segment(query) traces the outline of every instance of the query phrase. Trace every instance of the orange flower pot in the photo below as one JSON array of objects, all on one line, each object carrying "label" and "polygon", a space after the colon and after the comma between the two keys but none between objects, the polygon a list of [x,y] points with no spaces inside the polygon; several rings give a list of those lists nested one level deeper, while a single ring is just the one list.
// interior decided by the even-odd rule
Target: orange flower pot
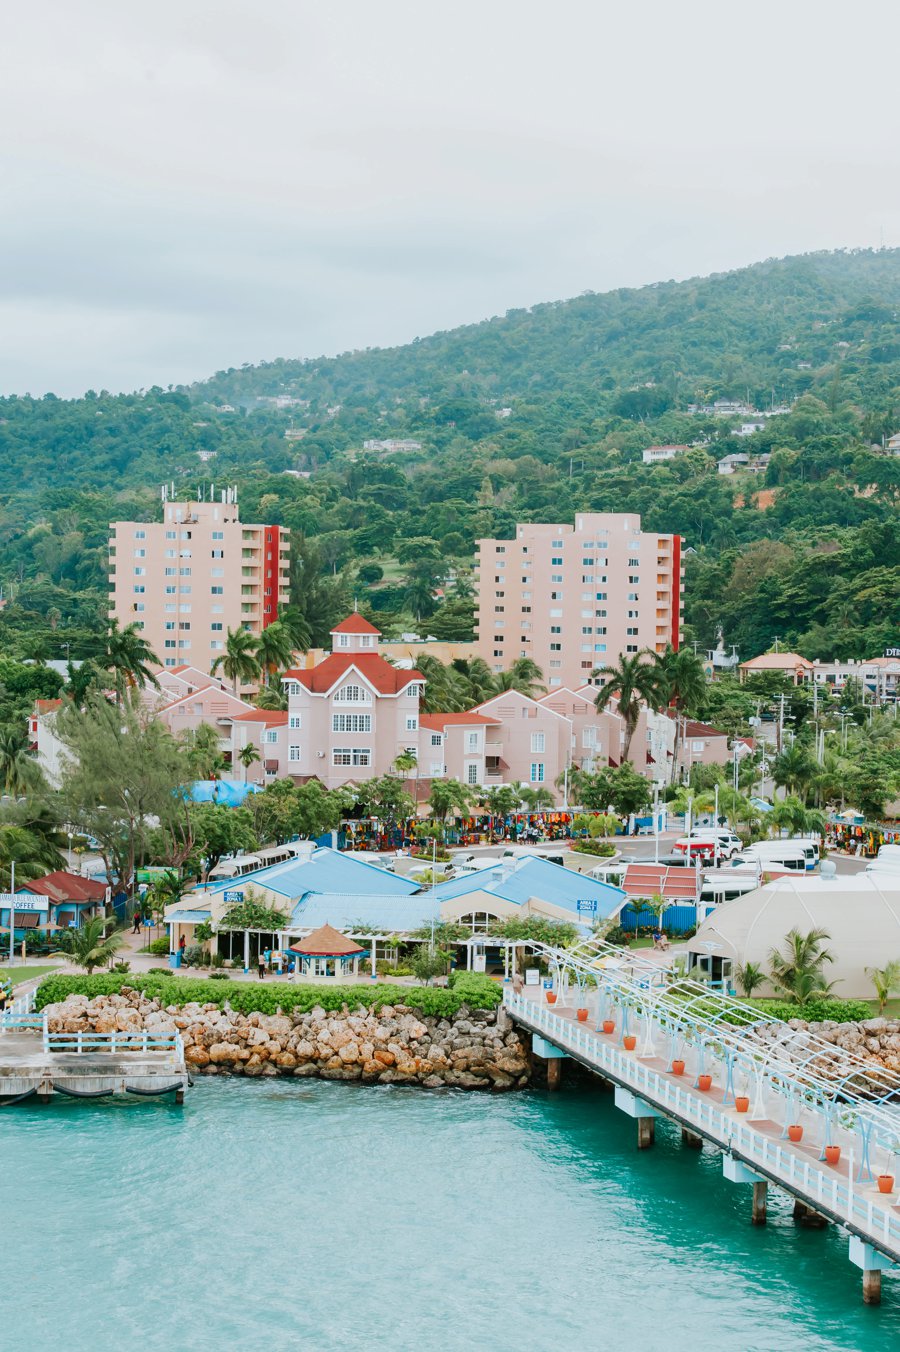
[{"label": "orange flower pot", "polygon": [[749,1097],[745,1096],[736,1096],[735,1101],[735,1110],[739,1113],[746,1113],[749,1109]]},{"label": "orange flower pot", "polygon": [[788,1127],[788,1137],[791,1142],[798,1143],[802,1140],[803,1134],[803,1127],[798,1124],[793,1124]]},{"label": "orange flower pot", "polygon": [[836,1145],[827,1145],[824,1152],[826,1163],[832,1166],[836,1166],[840,1162],[841,1147]]},{"label": "orange flower pot", "polygon": [[709,1074],[702,1074],[698,1076],[698,1089],[703,1092],[709,1091],[712,1083],[712,1076]]},{"label": "orange flower pot", "polygon": [[613,1020],[604,1020],[602,1026],[603,1033],[608,1035],[613,1033],[615,1029],[615,1024]]},{"label": "orange flower pot", "polygon": [[878,1176],[877,1181],[878,1191],[883,1194],[889,1194],[893,1192],[895,1180],[893,1175],[885,1174]]},{"label": "orange flower pot", "polygon": [[588,1008],[580,1008],[576,1010],[576,1017],[578,1022],[586,1022],[588,1018]]},{"label": "orange flower pot", "polygon": [[680,1059],[673,1060],[671,1069],[673,1074],[677,1076],[683,1075],[685,1071],[685,1061]]},{"label": "orange flower pot", "polygon": [[549,990],[546,994],[547,1003],[551,1005],[555,1004],[557,999],[556,993]]},{"label": "orange flower pot", "polygon": [[623,1039],[623,1045],[626,1050],[631,1051],[635,1050],[637,1039],[635,1035],[625,1035]]}]

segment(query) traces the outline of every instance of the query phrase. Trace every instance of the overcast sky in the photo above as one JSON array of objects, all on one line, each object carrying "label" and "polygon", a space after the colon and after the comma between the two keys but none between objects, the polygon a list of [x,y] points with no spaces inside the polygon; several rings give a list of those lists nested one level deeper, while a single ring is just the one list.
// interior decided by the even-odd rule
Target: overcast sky
[{"label": "overcast sky", "polygon": [[6,11],[0,65],[0,391],[75,395],[90,387],[123,390],[194,380],[231,365],[395,343],[542,300],[731,268],[769,256],[823,248],[900,243],[900,108],[896,80],[900,9],[892,0],[762,0],[735,6],[716,0],[540,0],[344,0],[339,4],[289,0],[31,0]]}]

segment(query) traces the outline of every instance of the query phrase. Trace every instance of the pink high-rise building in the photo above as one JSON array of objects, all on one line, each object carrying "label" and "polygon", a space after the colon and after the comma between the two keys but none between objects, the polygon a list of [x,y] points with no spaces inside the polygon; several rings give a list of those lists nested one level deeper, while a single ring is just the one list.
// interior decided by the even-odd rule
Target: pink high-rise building
[{"label": "pink high-rise building", "polygon": [[284,527],[242,523],[232,490],[216,502],[163,501],[163,522],[117,522],[110,525],[110,614],[123,626],[137,622],[144,637],[167,669],[190,663],[206,672],[224,649],[228,632],[242,627],[256,636],[276,619],[289,598],[289,532]]},{"label": "pink high-rise building", "polygon": [[681,638],[682,580],[681,536],[642,532],[639,514],[579,513],[573,525],[520,523],[511,540],[486,539],[477,542],[477,650],[493,670],[501,672],[521,657],[532,658],[541,669],[548,688],[581,687],[595,668],[613,664],[620,654],[633,655],[646,648],[661,653],[669,642],[678,647]]}]

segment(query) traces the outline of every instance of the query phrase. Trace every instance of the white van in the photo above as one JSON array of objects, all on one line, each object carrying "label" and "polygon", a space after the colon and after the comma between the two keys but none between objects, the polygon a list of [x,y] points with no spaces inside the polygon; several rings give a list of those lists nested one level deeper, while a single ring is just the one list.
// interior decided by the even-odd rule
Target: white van
[{"label": "white van", "polygon": [[718,842],[718,854],[720,858],[730,858],[741,850],[742,842],[739,836],[729,827],[700,827],[691,830],[689,837],[690,841],[699,840],[707,840],[713,843]]},{"label": "white van", "polygon": [[804,872],[814,867],[815,863],[807,847],[809,842],[785,841],[761,841],[747,847],[731,861],[735,864],[744,863],[756,864],[763,871],[769,868],[782,869],[788,871]]}]

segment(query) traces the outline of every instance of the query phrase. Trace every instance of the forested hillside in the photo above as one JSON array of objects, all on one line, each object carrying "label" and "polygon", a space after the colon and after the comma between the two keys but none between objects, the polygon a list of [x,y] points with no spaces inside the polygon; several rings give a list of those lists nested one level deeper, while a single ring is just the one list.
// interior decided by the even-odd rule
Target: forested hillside
[{"label": "forested hillside", "polygon": [[[464,638],[470,631],[471,605],[464,576],[439,604],[432,596],[450,571],[466,573],[477,537],[507,533],[517,519],[570,519],[578,509],[640,512],[647,528],[682,532],[688,544],[687,618],[692,637],[706,646],[718,629],[748,657],[778,640],[811,656],[871,656],[900,637],[900,460],[881,451],[882,439],[900,430],[900,251],[813,255],[762,264],[730,274],[542,305],[397,348],[231,370],[195,387],[122,396],[90,393],[80,400],[22,397],[0,399],[0,581],[7,604],[0,615],[0,648],[20,654],[30,647],[52,656],[89,651],[105,615],[107,521],[156,514],[161,481],[192,497],[200,485],[238,483],[243,516],[288,524],[299,538],[295,593],[320,638],[333,610],[354,594],[385,628],[423,626],[439,636]],[[724,398],[765,410],[790,407],[749,437],[732,435],[741,419],[690,410]],[[734,452],[771,455],[765,473],[720,476],[716,461]],[[644,467],[641,450],[669,441],[691,447],[672,462]],[[362,451],[364,440],[417,441],[421,449]]]}]

